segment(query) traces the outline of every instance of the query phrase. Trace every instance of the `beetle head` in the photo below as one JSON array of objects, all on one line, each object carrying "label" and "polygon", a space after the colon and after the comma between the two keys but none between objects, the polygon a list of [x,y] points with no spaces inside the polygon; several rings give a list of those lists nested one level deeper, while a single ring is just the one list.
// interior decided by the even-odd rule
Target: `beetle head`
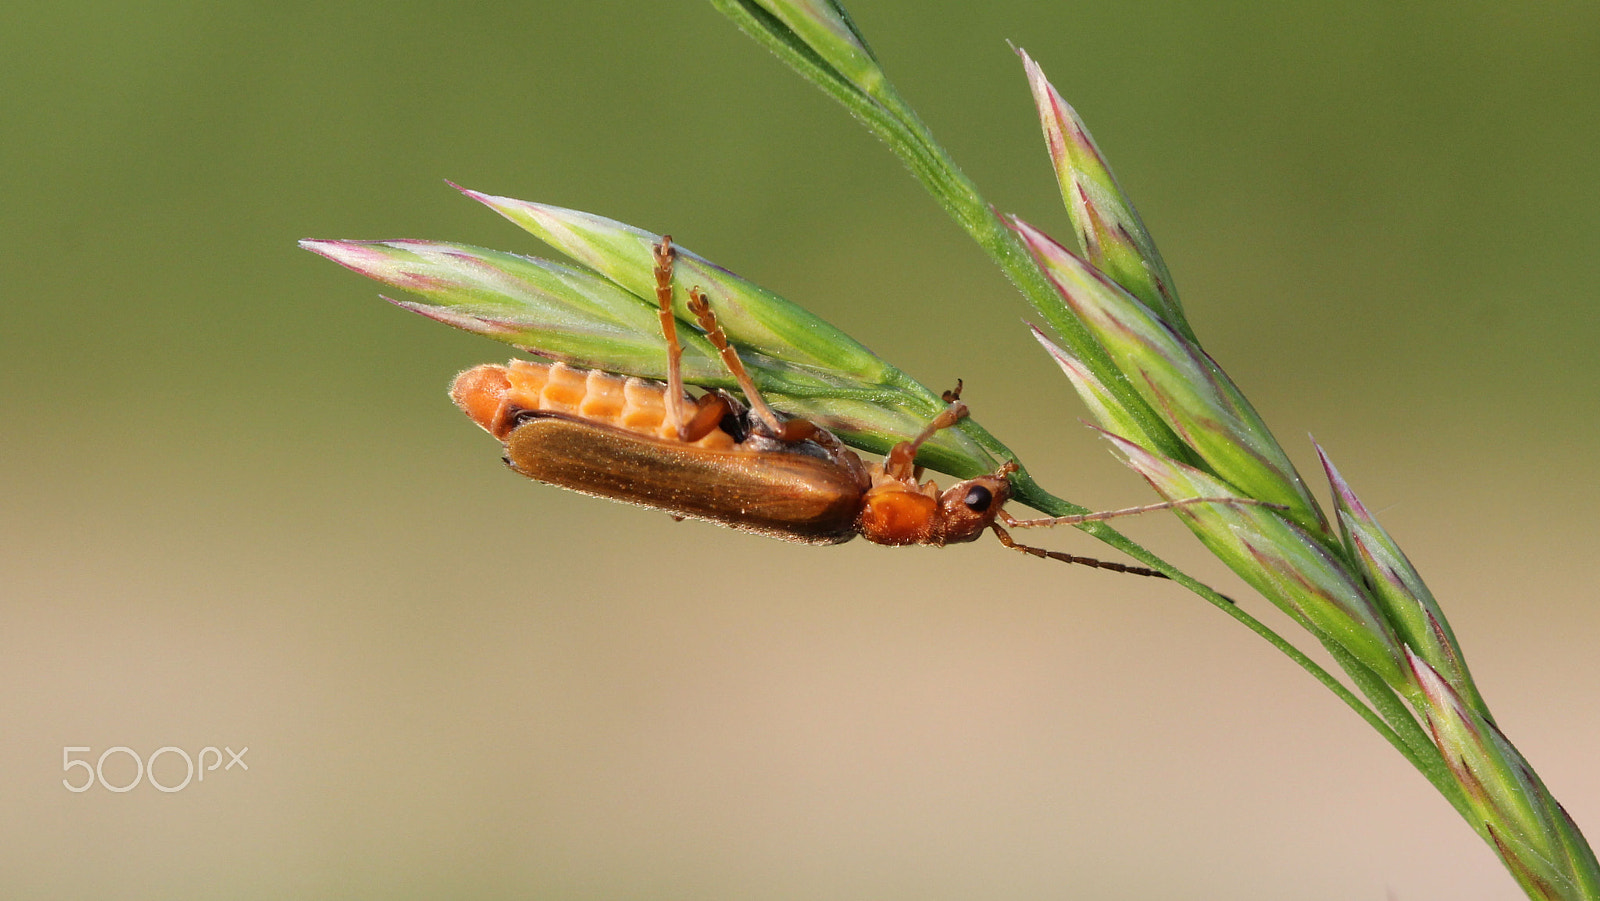
[{"label": "beetle head", "polygon": [[919,486],[913,482],[881,477],[866,494],[858,521],[859,532],[871,542],[887,545],[927,544],[935,546],[973,541],[992,523],[1012,493],[1003,468],[991,475],[961,482],[940,493],[931,485]]},{"label": "beetle head", "polygon": [[1003,474],[994,474],[958,483],[942,493],[939,499],[939,513],[942,523],[943,543],[957,543],[973,541],[989,527],[1012,494],[1009,482]]}]

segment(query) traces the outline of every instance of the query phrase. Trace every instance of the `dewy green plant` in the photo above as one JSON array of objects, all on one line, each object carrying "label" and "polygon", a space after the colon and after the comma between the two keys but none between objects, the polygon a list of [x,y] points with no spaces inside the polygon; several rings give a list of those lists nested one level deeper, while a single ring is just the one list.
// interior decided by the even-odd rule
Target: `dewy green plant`
[{"label": "dewy green plant", "polygon": [[[1282,649],[1353,707],[1430,781],[1497,853],[1531,899],[1600,899],[1600,866],[1578,828],[1497,726],[1476,686],[1442,610],[1399,548],[1318,449],[1335,501],[1329,518],[1242,392],[1203,349],[1184,315],[1172,278],[1143,224],[1080,119],[1026,54],[1019,51],[1081,254],[987,203],[893,87],[862,35],[836,0],[711,0],[715,7],[800,74],[840,102],[895,152],[949,214],[984,248],[1058,337],[1034,334],[1065,372],[1126,462],[1168,499],[1195,496],[1252,498],[1285,507],[1209,504],[1175,511],[1209,549],[1322,644],[1364,696],[1365,703],[1256,621],[1202,590],[1207,597]],[[1059,501],[1036,492],[1022,500],[1054,514]]]}]

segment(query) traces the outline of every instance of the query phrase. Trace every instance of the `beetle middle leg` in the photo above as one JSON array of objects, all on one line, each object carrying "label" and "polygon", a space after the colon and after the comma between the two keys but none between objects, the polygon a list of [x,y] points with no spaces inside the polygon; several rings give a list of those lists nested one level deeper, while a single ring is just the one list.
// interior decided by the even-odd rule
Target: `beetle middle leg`
[{"label": "beetle middle leg", "polygon": [[670,236],[663,235],[659,243],[653,245],[655,283],[661,326],[667,349],[667,390],[665,400],[665,425],[683,439],[688,422],[681,369],[682,347],[677,337],[676,318],[673,309],[674,286],[673,277],[675,250]]}]

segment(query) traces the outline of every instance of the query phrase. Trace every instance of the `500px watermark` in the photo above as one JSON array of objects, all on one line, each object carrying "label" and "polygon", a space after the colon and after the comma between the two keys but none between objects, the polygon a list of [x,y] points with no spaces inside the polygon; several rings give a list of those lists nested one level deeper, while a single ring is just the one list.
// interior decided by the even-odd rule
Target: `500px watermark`
[{"label": "500px watermark", "polygon": [[[102,751],[93,765],[86,759],[74,759],[75,754],[91,755],[94,749],[84,746],[64,746],[63,751],[63,771],[70,775],[62,779],[63,787],[74,793],[85,792],[97,784],[113,793],[129,792],[144,780],[161,792],[170,793],[180,791],[194,782],[203,782],[207,773],[216,771],[220,766],[224,773],[237,767],[241,772],[250,769],[243,759],[249,748],[245,747],[237,752],[226,746],[221,750],[214,746],[203,747],[193,759],[186,750],[173,746],[158,748],[145,759],[127,746],[113,746]],[[123,782],[124,776],[117,776],[118,785],[106,779],[107,759],[113,760],[113,770],[125,770],[119,759],[124,756],[133,761],[132,779]],[[177,759],[164,766],[167,782],[158,781],[155,769],[157,761],[164,756]],[[181,781],[175,781],[177,760],[182,761],[184,775]],[[73,770],[83,769],[79,783],[72,780]],[[224,750],[230,759],[223,766]]]}]

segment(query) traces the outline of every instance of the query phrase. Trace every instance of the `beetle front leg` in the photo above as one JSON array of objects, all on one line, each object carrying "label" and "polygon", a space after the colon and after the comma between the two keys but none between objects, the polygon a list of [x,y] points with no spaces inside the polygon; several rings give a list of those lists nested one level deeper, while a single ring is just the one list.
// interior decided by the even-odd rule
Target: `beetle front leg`
[{"label": "beetle front leg", "polygon": [[948,406],[925,427],[913,440],[898,442],[885,457],[882,465],[885,475],[903,482],[914,482],[918,475],[914,460],[920,447],[940,431],[952,427],[970,414],[965,404],[954,398],[959,396],[959,387],[956,392],[946,392],[951,398]]}]

